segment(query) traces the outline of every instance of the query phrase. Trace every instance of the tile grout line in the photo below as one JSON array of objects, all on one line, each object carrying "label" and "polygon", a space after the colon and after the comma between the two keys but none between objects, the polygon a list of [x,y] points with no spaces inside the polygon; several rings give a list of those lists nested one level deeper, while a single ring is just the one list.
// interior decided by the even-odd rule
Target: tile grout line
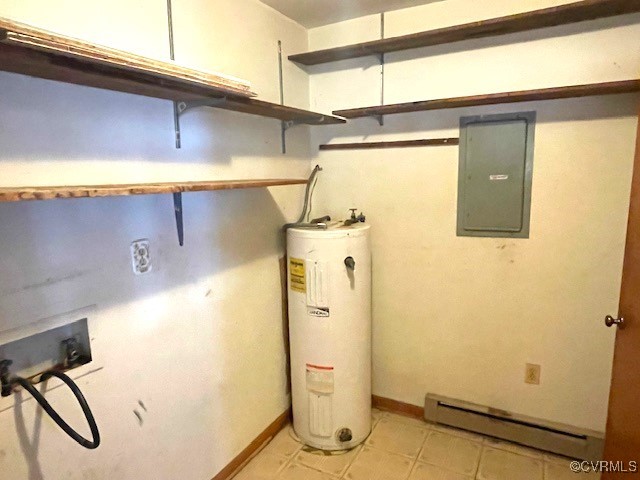
[{"label": "tile grout line", "polygon": [[427,426],[425,421],[426,430],[426,434],[416,456],[410,469],[409,474],[406,478],[406,480],[410,479],[418,465],[420,456],[424,449],[426,445],[428,440],[431,436],[434,430]]},{"label": "tile grout line", "polygon": [[476,480],[479,480],[480,471],[480,467],[482,463],[486,445],[485,444],[484,440],[486,439],[484,437],[481,443],[481,447],[480,454],[477,467],[475,472],[472,478]]},{"label": "tile grout line", "polygon": [[[561,464],[553,458],[548,458],[544,452],[534,451],[530,452],[513,449],[519,445],[508,442],[495,444],[490,443],[491,437],[480,434],[474,437],[464,435],[454,429],[450,431],[437,429],[427,423],[417,422],[407,422],[397,418],[397,415],[379,410],[376,414],[377,418],[372,418],[372,425],[371,434],[359,445],[354,448],[360,450],[345,463],[339,462],[337,466],[342,466],[342,474],[320,469],[325,465],[320,461],[319,466],[312,466],[300,460],[304,453],[303,445],[296,440],[296,447],[290,456],[275,451],[270,454],[285,460],[282,466],[277,470],[272,478],[276,480],[285,478],[285,472],[294,465],[304,470],[316,472],[328,480],[349,480],[348,474],[365,450],[383,453],[397,457],[403,457],[406,463],[402,470],[409,472],[398,480],[409,480],[413,478],[420,466],[437,468],[450,473],[462,476],[469,480],[480,480],[486,454],[491,451],[500,452],[505,455],[529,459],[540,465],[541,470],[537,480],[544,480],[548,478],[547,466]],[[434,462],[421,460],[428,446],[429,441],[435,435],[442,435],[455,438],[476,444],[479,448],[475,469],[470,476],[450,468],[456,466],[448,463],[439,464],[437,456],[430,459]],[[415,454],[406,454],[407,448],[399,448],[406,453],[401,453],[397,450],[388,450],[394,446],[383,440],[376,446],[367,443],[385,418],[389,421],[384,423],[391,432],[397,427],[397,434],[402,434],[402,429],[421,430],[424,437],[418,447]],[[263,450],[256,457],[268,453]],[[427,454],[424,458],[432,458]],[[387,440],[393,440],[393,436]]]}]

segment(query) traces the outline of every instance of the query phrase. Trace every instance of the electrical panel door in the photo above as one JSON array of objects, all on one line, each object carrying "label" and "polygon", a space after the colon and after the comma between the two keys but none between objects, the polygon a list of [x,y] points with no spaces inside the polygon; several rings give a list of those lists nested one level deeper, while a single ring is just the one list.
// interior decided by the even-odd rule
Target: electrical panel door
[{"label": "electrical panel door", "polygon": [[533,131],[535,113],[513,114],[461,118],[461,129],[458,210],[458,236],[528,237],[532,171]]}]

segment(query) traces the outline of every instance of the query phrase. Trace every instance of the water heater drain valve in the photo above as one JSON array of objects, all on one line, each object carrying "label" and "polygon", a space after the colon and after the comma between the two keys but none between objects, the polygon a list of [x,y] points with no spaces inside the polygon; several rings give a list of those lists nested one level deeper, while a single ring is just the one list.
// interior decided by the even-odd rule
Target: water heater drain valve
[{"label": "water heater drain valve", "polygon": [[340,442],[344,443],[347,442],[351,441],[353,437],[352,432],[349,428],[343,428],[338,431],[338,435],[337,436]]}]

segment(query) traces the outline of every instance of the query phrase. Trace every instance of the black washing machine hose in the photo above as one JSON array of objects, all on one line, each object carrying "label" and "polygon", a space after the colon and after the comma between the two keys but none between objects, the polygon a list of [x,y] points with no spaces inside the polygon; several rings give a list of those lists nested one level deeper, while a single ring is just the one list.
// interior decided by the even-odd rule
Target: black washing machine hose
[{"label": "black washing machine hose", "polygon": [[87,420],[92,434],[93,441],[88,440],[79,434],[70,426],[66,423],[47,401],[41,393],[36,389],[32,383],[25,379],[20,377],[13,377],[10,383],[19,385],[29,392],[45,411],[63,431],[79,444],[88,449],[96,449],[100,444],[100,436],[98,428],[93,415],[85,398],[79,388],[73,380],[64,373],[54,370],[49,370],[42,374],[41,380],[45,381],[51,377],[56,377],[63,381],[70,389],[73,393],[78,401]]}]

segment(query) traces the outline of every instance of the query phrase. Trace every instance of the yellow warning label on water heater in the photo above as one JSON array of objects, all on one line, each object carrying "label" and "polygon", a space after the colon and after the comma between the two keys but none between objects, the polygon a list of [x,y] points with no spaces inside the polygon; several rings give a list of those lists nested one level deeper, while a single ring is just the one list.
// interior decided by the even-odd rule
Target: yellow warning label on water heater
[{"label": "yellow warning label on water heater", "polygon": [[306,293],[305,263],[303,259],[299,259],[290,257],[289,264],[290,284],[290,288],[295,291],[302,293]]}]

